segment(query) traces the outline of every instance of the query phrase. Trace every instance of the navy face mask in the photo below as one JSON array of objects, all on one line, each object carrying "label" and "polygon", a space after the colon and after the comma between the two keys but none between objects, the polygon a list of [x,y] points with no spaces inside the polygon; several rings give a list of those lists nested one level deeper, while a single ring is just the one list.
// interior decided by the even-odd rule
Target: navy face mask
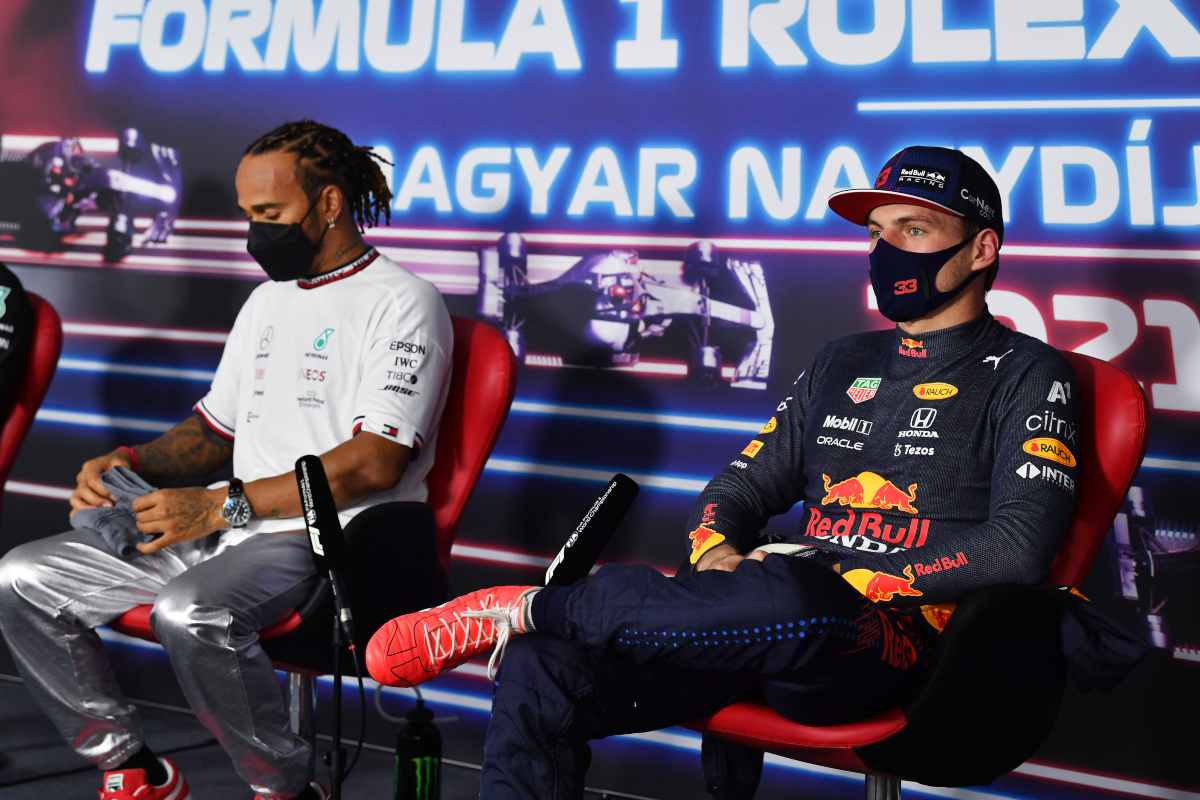
[{"label": "navy face mask", "polygon": [[273,281],[291,281],[304,277],[311,272],[314,259],[319,250],[328,227],[323,227],[321,235],[315,243],[311,242],[304,233],[301,226],[315,207],[315,199],[299,223],[250,222],[247,244],[247,250]]},{"label": "navy face mask", "polygon": [[869,257],[869,273],[881,314],[892,321],[903,322],[921,317],[949,301],[986,270],[975,271],[957,287],[947,292],[936,290],[936,276],[946,264],[975,238],[970,237],[944,250],[930,253],[917,253],[899,249],[880,237]]}]

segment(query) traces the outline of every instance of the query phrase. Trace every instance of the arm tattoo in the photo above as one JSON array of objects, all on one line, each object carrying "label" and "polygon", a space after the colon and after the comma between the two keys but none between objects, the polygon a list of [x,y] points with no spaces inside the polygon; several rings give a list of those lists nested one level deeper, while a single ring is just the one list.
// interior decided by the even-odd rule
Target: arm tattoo
[{"label": "arm tattoo", "polygon": [[203,477],[225,464],[232,456],[233,445],[211,432],[197,415],[193,415],[152,441],[136,448],[140,472],[142,476],[155,483],[171,483]]}]

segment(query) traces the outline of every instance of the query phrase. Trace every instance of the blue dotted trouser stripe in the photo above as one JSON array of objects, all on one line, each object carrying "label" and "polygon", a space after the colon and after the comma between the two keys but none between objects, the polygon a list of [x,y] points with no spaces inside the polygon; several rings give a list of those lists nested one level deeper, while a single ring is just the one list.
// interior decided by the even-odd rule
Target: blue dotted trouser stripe
[{"label": "blue dotted trouser stripe", "polygon": [[623,627],[616,640],[618,646],[631,647],[650,647],[654,648],[687,646],[706,647],[749,645],[819,637],[826,634],[851,642],[857,641],[858,629],[853,619],[840,616],[815,616],[790,621],[751,627],[733,628],[719,628],[646,631]]}]

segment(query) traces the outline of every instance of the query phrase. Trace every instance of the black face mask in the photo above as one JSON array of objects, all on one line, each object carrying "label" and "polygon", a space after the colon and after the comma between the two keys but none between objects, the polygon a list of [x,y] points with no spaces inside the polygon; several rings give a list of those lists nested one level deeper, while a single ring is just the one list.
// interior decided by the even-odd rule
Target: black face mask
[{"label": "black face mask", "polygon": [[311,272],[314,259],[319,250],[328,226],[324,227],[316,243],[311,242],[304,233],[301,226],[315,207],[315,199],[300,222],[288,224],[250,221],[247,245],[247,250],[273,281],[292,281],[306,276]]},{"label": "black face mask", "polygon": [[961,242],[941,251],[930,253],[918,253],[902,250],[890,244],[881,237],[877,241],[869,257],[869,273],[881,314],[894,322],[905,322],[921,317],[951,300],[985,270],[975,271],[957,287],[947,292],[936,290],[936,278],[941,269],[968,244],[975,238],[969,237]]}]

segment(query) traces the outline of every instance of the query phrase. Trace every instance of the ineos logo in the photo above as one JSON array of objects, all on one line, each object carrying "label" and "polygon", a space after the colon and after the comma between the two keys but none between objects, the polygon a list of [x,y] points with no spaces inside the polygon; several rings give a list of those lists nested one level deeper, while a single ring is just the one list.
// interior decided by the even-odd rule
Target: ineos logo
[{"label": "ineos logo", "polygon": [[931,428],[936,417],[937,410],[933,408],[923,407],[915,410],[910,420],[910,427],[917,429],[927,429]]}]

